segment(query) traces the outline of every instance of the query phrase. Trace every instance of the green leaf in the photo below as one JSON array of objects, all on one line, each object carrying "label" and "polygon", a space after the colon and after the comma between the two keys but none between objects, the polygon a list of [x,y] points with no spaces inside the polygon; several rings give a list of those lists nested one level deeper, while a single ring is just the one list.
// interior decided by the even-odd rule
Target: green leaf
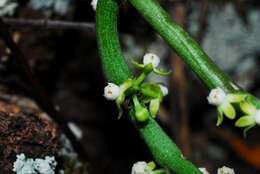
[{"label": "green leaf", "polygon": [[256,110],[255,106],[252,104],[248,102],[241,102],[240,105],[241,110],[245,113],[249,115],[255,114],[254,113]]},{"label": "green leaf", "polygon": [[246,94],[236,93],[230,93],[229,95],[228,93],[227,100],[231,103],[238,103],[244,100],[245,100],[246,96]]},{"label": "green leaf", "polygon": [[158,68],[154,68],[153,71],[155,74],[162,76],[166,76],[170,74],[172,72],[170,71],[166,71]]},{"label": "green leaf", "polygon": [[140,69],[142,69],[146,66],[143,64],[141,64],[134,60],[131,60],[131,62],[135,68]]},{"label": "green leaf", "polygon": [[223,118],[223,113],[218,107],[218,113],[217,126],[220,126],[222,124],[224,117]]},{"label": "green leaf", "polygon": [[247,127],[251,125],[255,124],[255,120],[253,116],[245,116],[241,117],[236,121],[235,126],[238,127]]},{"label": "green leaf", "polygon": [[230,103],[226,102],[220,106],[220,108],[224,113],[226,117],[232,120],[233,119],[235,119],[236,113],[235,109],[234,108]]},{"label": "green leaf", "polygon": [[153,99],[150,101],[149,110],[151,114],[152,117],[155,118],[159,110],[160,104],[160,100],[158,97],[157,99]]},{"label": "green leaf", "polygon": [[161,90],[158,84],[148,83],[143,83],[141,86],[141,93],[146,97],[155,98],[159,98],[161,99],[163,95]]}]

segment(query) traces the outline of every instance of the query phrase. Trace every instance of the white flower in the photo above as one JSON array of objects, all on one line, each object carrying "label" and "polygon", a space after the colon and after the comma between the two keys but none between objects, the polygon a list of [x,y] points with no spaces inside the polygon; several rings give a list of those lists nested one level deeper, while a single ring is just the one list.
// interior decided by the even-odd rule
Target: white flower
[{"label": "white flower", "polygon": [[204,174],[209,174],[209,172],[205,169],[207,168],[199,168],[200,171]]},{"label": "white flower", "polygon": [[144,55],[143,60],[143,64],[146,65],[151,63],[155,69],[159,64],[160,62],[160,58],[156,55],[152,53],[148,53]]},{"label": "white flower", "polygon": [[96,11],[98,0],[92,0],[91,5],[94,11],[95,10]]},{"label": "white flower", "polygon": [[223,166],[223,167],[218,169],[217,174],[235,174],[234,170],[231,168],[229,168],[225,166]]},{"label": "white flower", "polygon": [[119,95],[120,91],[120,87],[115,84],[111,83],[107,83],[109,84],[104,88],[104,95],[106,99],[111,100],[115,100]]},{"label": "white flower", "polygon": [[161,90],[163,94],[163,96],[169,95],[168,94],[168,88],[167,87],[163,85],[159,85]]},{"label": "white flower", "polygon": [[260,125],[260,110],[256,110],[255,115],[255,120],[258,125]]},{"label": "white flower", "polygon": [[6,4],[8,0],[0,0],[0,7],[2,7]]},{"label": "white flower", "polygon": [[146,162],[142,161],[138,162],[133,165],[131,174],[151,174],[152,172],[151,168],[148,166]]},{"label": "white flower", "polygon": [[222,89],[218,87],[219,88],[212,89],[210,92],[209,97],[208,95],[207,99],[210,105],[211,104],[217,106],[219,106],[225,102],[227,95]]}]

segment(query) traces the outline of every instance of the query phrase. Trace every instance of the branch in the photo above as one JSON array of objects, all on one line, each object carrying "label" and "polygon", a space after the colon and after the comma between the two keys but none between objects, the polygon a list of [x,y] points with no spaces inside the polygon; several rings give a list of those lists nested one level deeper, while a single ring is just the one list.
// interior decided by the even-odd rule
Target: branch
[{"label": "branch", "polygon": [[214,63],[209,57],[193,39],[179,26],[173,21],[164,9],[162,9],[157,1],[153,0],[129,0],[130,2],[139,12],[153,27],[176,52],[190,67],[195,73],[204,83],[209,89],[214,89],[212,88],[220,87],[227,92],[233,92],[234,90],[233,86],[231,85],[231,81]]},{"label": "branch", "polygon": [[[114,83],[121,84],[125,81],[132,76],[132,75],[127,65],[124,60],[122,52],[120,48],[118,35],[117,28],[117,21],[118,7],[117,3],[113,0],[99,0],[96,15],[97,32],[98,44],[101,58],[105,73],[107,78]],[[180,174],[201,174],[201,172],[191,163],[183,158],[181,152],[178,148],[174,143],[166,134],[154,119],[150,117],[145,124],[141,125],[136,123],[134,119],[132,120],[154,157],[157,163],[168,169],[173,172]]]},{"label": "branch", "polygon": [[95,32],[95,24],[93,23],[78,22],[60,21],[56,20],[38,19],[25,19],[7,18],[3,18],[3,22],[13,26],[24,27],[30,26],[31,27],[43,27],[49,29],[69,29],[80,30],[90,32]]}]

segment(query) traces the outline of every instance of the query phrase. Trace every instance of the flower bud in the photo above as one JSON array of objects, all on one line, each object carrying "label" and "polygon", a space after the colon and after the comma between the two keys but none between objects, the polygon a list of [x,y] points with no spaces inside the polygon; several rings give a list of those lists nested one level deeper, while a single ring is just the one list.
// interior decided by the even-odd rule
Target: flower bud
[{"label": "flower bud", "polygon": [[108,83],[108,84],[104,89],[104,97],[109,100],[114,100],[119,96],[120,92],[120,87],[112,83]]},{"label": "flower bud", "polygon": [[144,55],[143,60],[143,64],[145,65],[152,64],[154,68],[158,66],[160,62],[160,58],[156,55],[152,53],[148,53]]},{"label": "flower bud", "polygon": [[135,163],[132,168],[131,174],[151,174],[152,171],[149,167],[146,162],[142,161]]},{"label": "flower bud", "polygon": [[223,167],[218,169],[217,174],[235,174],[234,170],[225,166],[223,166]]},{"label": "flower bud", "polygon": [[98,0],[92,0],[91,5],[94,11],[96,11]]},{"label": "flower bud", "polygon": [[207,98],[207,99],[210,105],[211,104],[217,106],[222,105],[225,100],[227,96],[225,92],[220,88],[218,88],[220,87],[216,88],[210,91],[210,93],[208,97]]},{"label": "flower bud", "polygon": [[255,116],[255,120],[256,124],[260,125],[260,110],[256,110]]}]

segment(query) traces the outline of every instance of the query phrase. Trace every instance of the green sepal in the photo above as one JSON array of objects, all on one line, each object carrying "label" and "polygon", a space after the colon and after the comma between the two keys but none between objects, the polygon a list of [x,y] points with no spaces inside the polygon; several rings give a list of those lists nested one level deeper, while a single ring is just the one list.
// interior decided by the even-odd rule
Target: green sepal
[{"label": "green sepal", "polygon": [[141,86],[141,90],[140,90],[142,94],[146,97],[153,98],[162,98],[163,95],[161,90],[158,84],[150,83],[143,83]]},{"label": "green sepal", "polygon": [[236,112],[234,108],[230,103],[227,102],[223,104],[220,106],[221,111],[222,110],[226,117],[232,120],[235,119],[236,115]]},{"label": "green sepal", "polygon": [[159,170],[155,170],[150,173],[153,174],[168,174],[170,173],[163,169],[157,169]]},{"label": "green sepal", "polygon": [[149,112],[147,108],[140,103],[136,95],[134,95],[133,98],[134,108],[135,112],[134,116],[135,114],[135,119],[139,122],[144,122],[148,120],[149,118],[150,113]]},{"label": "green sepal", "polygon": [[143,64],[141,64],[134,60],[131,60],[131,62],[135,68],[140,69],[144,69],[145,65]]},{"label": "green sepal", "polygon": [[156,165],[154,161],[150,161],[152,162],[147,163],[147,166],[152,170],[154,170],[156,167]]},{"label": "green sepal", "polygon": [[229,95],[228,93],[227,100],[231,103],[238,103],[243,101],[243,99],[244,101],[247,95],[246,94],[236,93],[230,93]]},{"label": "green sepal", "polygon": [[153,71],[155,74],[162,76],[166,76],[170,74],[172,72],[170,71],[166,71],[162,69],[156,68],[154,68]]},{"label": "green sepal", "polygon": [[255,124],[255,118],[252,116],[247,116],[249,115],[241,117],[236,121],[235,126],[238,127],[247,127],[252,125]]},{"label": "green sepal", "polygon": [[250,115],[255,112],[256,109],[254,105],[248,102],[241,102],[240,105],[239,105],[242,111],[247,114]]},{"label": "green sepal", "polygon": [[220,126],[222,124],[224,117],[223,118],[223,113],[219,108],[217,109],[218,113],[217,124],[215,125]]},{"label": "green sepal", "polygon": [[152,117],[155,118],[159,110],[160,104],[160,99],[158,98],[154,99],[153,99],[150,101],[149,110]]},{"label": "green sepal", "polygon": [[116,100],[116,105],[118,109],[118,119],[120,119],[123,113],[123,111],[122,104],[124,103],[126,95],[125,94],[128,89],[132,86],[132,79],[129,79],[123,83],[120,87],[120,91],[119,95]]}]

